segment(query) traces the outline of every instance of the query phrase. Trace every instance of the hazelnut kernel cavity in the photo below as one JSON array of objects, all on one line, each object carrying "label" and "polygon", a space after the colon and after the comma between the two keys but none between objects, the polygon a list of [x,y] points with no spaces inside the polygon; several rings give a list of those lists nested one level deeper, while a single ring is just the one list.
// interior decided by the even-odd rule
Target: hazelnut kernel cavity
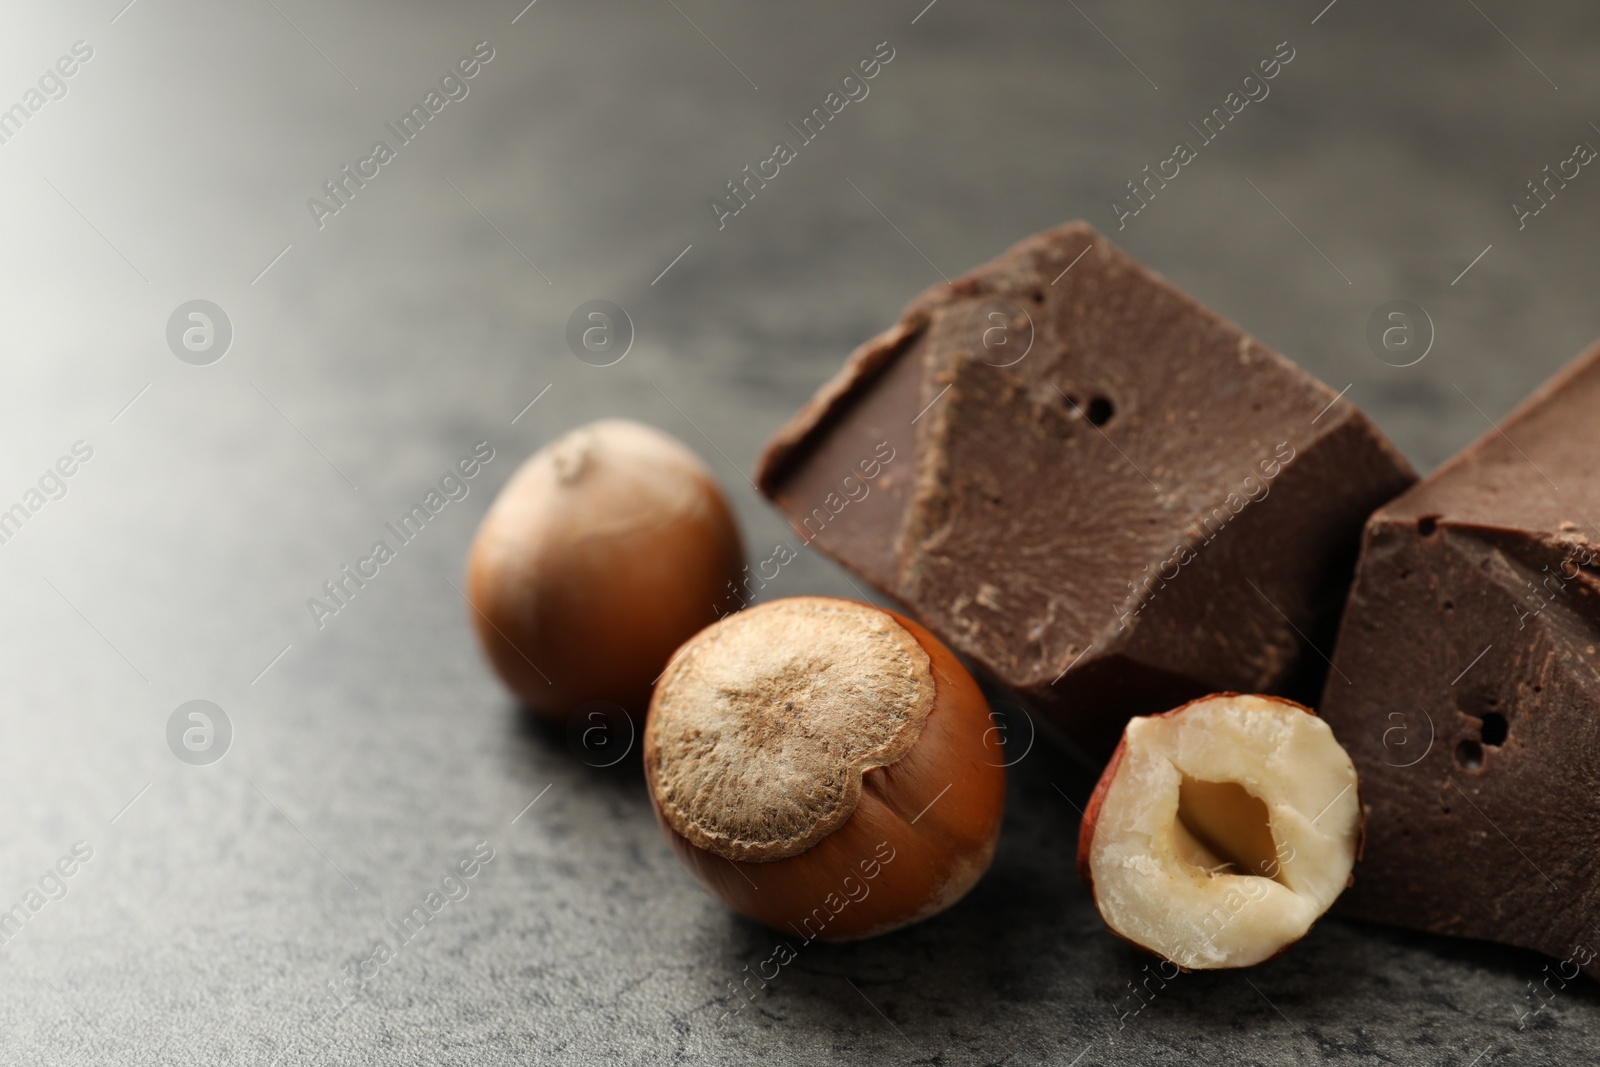
[{"label": "hazelnut kernel cavity", "polygon": [[865,603],[824,597],[795,597],[750,607],[705,630],[680,649],[656,687],[644,740],[646,778],[657,817],[681,860],[709,891],[749,918],[804,937],[839,940],[873,936],[936,914],[959,900],[988,868],[997,841],[1004,798],[1004,764],[986,701],[971,676],[947,648],[917,623]]},{"label": "hazelnut kernel cavity", "polygon": [[1271,958],[1304,936],[1350,882],[1364,831],[1354,765],[1325,722],[1304,706],[1281,698],[1227,694],[1205,697],[1164,714],[1132,720],[1086,807],[1079,836],[1079,870],[1109,928],[1123,938],[1189,970],[1250,966]]}]

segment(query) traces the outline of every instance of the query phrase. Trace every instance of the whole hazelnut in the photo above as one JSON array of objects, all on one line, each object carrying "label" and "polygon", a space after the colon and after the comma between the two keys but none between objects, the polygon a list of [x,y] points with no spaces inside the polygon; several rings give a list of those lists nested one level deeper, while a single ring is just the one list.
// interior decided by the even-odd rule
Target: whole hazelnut
[{"label": "whole hazelnut", "polygon": [[653,683],[678,645],[715,619],[728,584],[742,573],[743,553],[735,521],[709,469],[682,443],[657,429],[630,420],[606,419],[576,428],[530,456],[501,491],[479,527],[468,557],[467,591],[478,636],[489,661],[507,686],[528,708],[561,722],[588,701],[605,700],[636,711],[644,709]]},{"label": "whole hazelnut", "polygon": [[952,652],[924,628],[893,612],[851,600],[797,596],[750,607],[699,633],[674,655],[654,694],[644,738],[645,769],[652,805],[677,855],[707,890],[750,919],[809,939],[844,940],[874,936],[937,914],[958,901],[989,867],[998,838],[1006,786],[1003,755],[984,695]]},{"label": "whole hazelnut", "polygon": [[1167,713],[1132,720],[1085,809],[1079,840],[1079,870],[1108,926],[1119,936],[1188,970],[1244,967],[1270,959],[1304,936],[1350,882],[1364,832],[1354,764],[1324,721],[1302,705],[1281,698],[1223,693],[1196,700]]}]

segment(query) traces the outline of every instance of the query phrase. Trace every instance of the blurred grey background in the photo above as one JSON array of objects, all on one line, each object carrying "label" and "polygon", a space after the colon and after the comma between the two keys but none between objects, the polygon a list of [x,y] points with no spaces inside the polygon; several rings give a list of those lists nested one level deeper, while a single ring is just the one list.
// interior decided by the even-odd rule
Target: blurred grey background
[{"label": "blurred grey background", "polygon": [[[789,535],[745,477],[765,437],[916,292],[1064,219],[1085,217],[1146,263],[1362,405],[1423,471],[1451,455],[1595,337],[1600,176],[1586,165],[1535,215],[1528,185],[1600,139],[1594,5],[1499,0],[1057,3],[736,4],[711,0],[312,4],[304,0],[72,0],[6,6],[0,47],[0,447],[0,507],[26,511],[1,544],[0,914],[0,1023],[0,1061],[19,1064],[410,1063],[1570,1063],[1592,1058],[1600,1004],[1589,982],[1535,999],[1544,959],[1329,919],[1285,959],[1247,973],[1148,983],[1147,961],[1106,934],[1072,868],[1079,802],[1092,776],[1042,743],[1015,766],[997,866],[967,901],[934,922],[865,945],[809,948],[741,1010],[729,987],[770,954],[777,935],[733,917],[681,873],[653,823],[638,775],[526,723],[479,658],[456,587],[476,520],[522,458],[569,427],[606,414],[632,415],[682,437],[714,466],[739,511],[753,559]],[[395,560],[320,628],[305,604],[480,440],[496,458]],[[710,205],[884,41],[894,54],[869,87],[722,229]],[[1121,231],[1112,204],[1285,41],[1295,58]],[[595,367],[567,349],[568,316],[595,298],[626,308],[635,339],[620,363]],[[373,943],[484,841],[494,856],[393,960],[371,966]],[[1424,306],[1437,334],[1423,361],[1379,360],[1364,338],[1373,309],[1398,298]],[[222,708],[232,738],[215,723],[208,766],[176,759],[168,723],[192,699]],[[232,342],[177,357],[168,320],[192,299],[221,307]],[[492,54],[407,144],[387,131],[477,47]],[[382,138],[396,153],[332,216],[307,206]],[[766,594],[854,593],[839,570],[806,554]]]}]

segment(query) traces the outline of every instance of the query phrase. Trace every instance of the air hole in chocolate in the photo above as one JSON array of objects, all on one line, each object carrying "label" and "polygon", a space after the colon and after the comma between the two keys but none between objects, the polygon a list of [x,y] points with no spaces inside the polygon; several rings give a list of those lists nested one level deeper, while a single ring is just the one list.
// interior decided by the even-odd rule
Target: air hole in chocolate
[{"label": "air hole in chocolate", "polygon": [[1091,424],[1098,427],[1103,426],[1112,418],[1115,412],[1114,406],[1108,398],[1097,396],[1090,399],[1086,412],[1088,420]]},{"label": "air hole in chocolate", "polygon": [[1480,769],[1483,763],[1484,752],[1482,744],[1474,740],[1464,740],[1457,746],[1456,757],[1458,764],[1465,769],[1474,771]]},{"label": "air hole in chocolate", "polygon": [[1455,609],[1455,605],[1453,601],[1448,600],[1444,601],[1442,606],[1444,611],[1451,614]]},{"label": "air hole in chocolate", "polygon": [[1042,291],[1038,290],[1034,290],[1031,295],[1033,300],[1036,304],[1042,304],[1044,299]]},{"label": "air hole in chocolate", "polygon": [[1508,722],[1504,715],[1490,711],[1482,717],[1482,724],[1480,733],[1482,744],[1498,747],[1504,743],[1508,734]]},{"label": "air hole in chocolate", "polygon": [[1174,829],[1181,855],[1192,865],[1218,873],[1251,874],[1282,882],[1282,872],[1266,804],[1238,783],[1205,781],[1184,775],[1181,780]]},{"label": "air hole in chocolate", "polygon": [[1437,529],[1437,516],[1427,516],[1419,519],[1417,523],[1417,531],[1420,536],[1426,538],[1434,536]]}]

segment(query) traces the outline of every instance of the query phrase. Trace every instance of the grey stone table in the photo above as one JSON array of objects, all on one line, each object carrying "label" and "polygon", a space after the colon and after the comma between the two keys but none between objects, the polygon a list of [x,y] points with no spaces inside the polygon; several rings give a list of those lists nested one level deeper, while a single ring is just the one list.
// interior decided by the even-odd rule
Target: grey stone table
[{"label": "grey stone table", "polygon": [[[1286,958],[1245,974],[1183,976],[1134,1001],[1145,961],[1107,935],[1073,872],[1076,811],[1093,773],[1041,743],[1016,764],[995,869],[968,899],[937,921],[863,945],[809,948],[739,1012],[729,986],[771,953],[775,935],[732,916],[681,873],[656,830],[636,771],[589,767],[562,735],[527,724],[479,659],[456,587],[476,520],[523,456],[578,422],[619,413],[657,423],[704,453],[732,495],[754,554],[789,536],[746,479],[763,438],[913,293],[1061,220],[1085,216],[1150,265],[1361,403],[1423,470],[1437,465],[1595,336],[1600,177],[1586,168],[1545,204],[1525,184],[1600,138],[1593,5],[1498,0],[1056,3],[745,4],[700,0],[314,4],[304,0],[74,0],[7,11],[0,62],[0,508],[22,505],[1,543],[0,910],[21,908],[0,931],[0,1062],[20,1064],[435,1063],[1564,1064],[1594,1060],[1600,1008],[1591,983],[1571,984],[1535,1016],[1536,956],[1330,920]],[[334,613],[306,606],[479,441],[494,455],[457,499]],[[1112,205],[1282,45],[1294,58],[1136,214]],[[1426,307],[1437,336],[1420,364],[1379,361],[1363,338],[1372,309],[1402,297]],[[565,338],[573,310],[599,298],[626,308],[634,336],[621,362],[576,359]],[[804,554],[765,594],[852,593],[842,571]],[[736,215],[711,205],[782,141],[794,152]],[[855,96],[808,141],[791,129],[836,91]],[[438,913],[403,945],[391,925],[437,891]],[[883,47],[871,81],[842,80]]]}]

